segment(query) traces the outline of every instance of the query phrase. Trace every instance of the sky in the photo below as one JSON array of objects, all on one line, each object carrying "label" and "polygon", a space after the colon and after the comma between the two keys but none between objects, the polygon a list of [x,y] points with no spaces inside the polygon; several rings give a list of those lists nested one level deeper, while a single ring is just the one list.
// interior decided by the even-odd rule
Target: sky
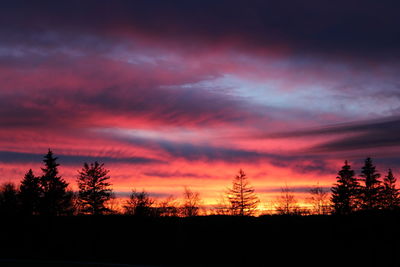
[{"label": "sky", "polygon": [[19,182],[30,167],[39,176],[43,156],[50,147],[59,159],[61,176],[74,188],[78,169],[86,162],[100,161],[109,169],[114,190],[118,196],[125,196],[134,188],[150,192],[154,197],[181,196],[185,185],[198,192],[207,206],[217,202],[241,167],[245,171],[265,206],[272,202],[286,184],[301,198],[314,185],[318,184],[329,190],[344,160],[348,160],[358,174],[364,158],[370,155],[383,175],[389,167],[399,174],[400,127],[400,22],[398,1],[320,1],[239,1],[235,0],[171,1],[104,1],[17,1],[0,2],[0,182]]}]

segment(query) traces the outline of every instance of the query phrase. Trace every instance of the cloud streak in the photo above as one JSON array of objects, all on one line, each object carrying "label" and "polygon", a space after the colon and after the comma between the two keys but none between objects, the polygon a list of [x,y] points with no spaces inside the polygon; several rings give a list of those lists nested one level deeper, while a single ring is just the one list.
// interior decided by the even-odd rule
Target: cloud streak
[{"label": "cloud streak", "polygon": [[400,117],[388,117],[390,118],[374,119],[367,121],[359,121],[337,124],[309,129],[278,133],[267,135],[270,138],[296,138],[322,136],[336,136],[335,140],[324,142],[312,147],[310,151],[321,152],[327,152],[332,151],[336,152],[345,150],[349,151],[361,149],[365,149],[389,147],[396,147],[400,145],[400,140],[398,133],[400,130]]}]

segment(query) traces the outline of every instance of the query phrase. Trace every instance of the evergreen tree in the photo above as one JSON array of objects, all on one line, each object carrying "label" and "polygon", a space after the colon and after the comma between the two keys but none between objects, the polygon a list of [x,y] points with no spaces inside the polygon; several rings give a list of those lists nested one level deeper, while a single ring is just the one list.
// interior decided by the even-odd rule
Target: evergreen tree
[{"label": "evergreen tree", "polygon": [[379,181],[380,175],[377,171],[375,166],[373,164],[372,160],[369,156],[366,160],[361,172],[360,179],[362,183],[360,187],[360,191],[361,209],[369,211],[372,210],[379,209],[381,205],[382,190],[381,181]]},{"label": "evergreen tree", "polygon": [[79,187],[78,198],[78,202],[81,212],[85,214],[98,215],[103,214],[110,210],[104,206],[106,202],[111,199],[112,195],[112,189],[110,188],[111,184],[107,181],[111,178],[108,176],[109,170],[104,168],[104,164],[99,164],[96,160],[96,162],[89,164],[84,162],[84,166],[81,171],[78,171],[79,174],[77,179],[77,183]]},{"label": "evergreen tree", "polygon": [[73,193],[67,190],[68,184],[60,175],[59,177],[58,168],[57,157],[54,157],[52,151],[49,149],[48,153],[44,157],[44,161],[45,167],[41,168],[43,173],[39,180],[42,192],[40,203],[40,214],[53,216],[58,215],[67,215],[73,213],[73,205],[72,203]]},{"label": "evergreen tree", "polygon": [[253,215],[259,203],[259,199],[255,193],[253,187],[250,186],[246,175],[241,168],[238,175],[236,175],[232,183],[232,186],[227,193],[229,201],[231,205],[232,215],[248,216]]},{"label": "evergreen tree", "polygon": [[18,200],[17,198],[18,192],[14,184],[12,183],[5,183],[1,185],[0,190],[0,215],[10,216],[13,215],[17,215],[18,207]]},{"label": "evergreen tree", "polygon": [[388,210],[392,210],[398,208],[400,208],[400,190],[396,188],[396,180],[397,180],[394,176],[391,169],[389,169],[387,176],[384,178],[383,183],[382,199],[383,201],[383,208]]},{"label": "evergreen tree", "polygon": [[337,182],[331,190],[332,191],[331,202],[332,200],[333,213],[341,215],[349,214],[353,212],[357,209],[357,195],[359,184],[355,176],[355,172],[351,168],[346,159],[345,164],[339,172],[338,171]]},{"label": "evergreen tree", "polygon": [[39,178],[35,176],[31,168],[25,175],[23,180],[21,181],[19,193],[18,197],[20,202],[21,214],[26,215],[34,215],[38,214],[39,205],[41,193],[40,183]]}]

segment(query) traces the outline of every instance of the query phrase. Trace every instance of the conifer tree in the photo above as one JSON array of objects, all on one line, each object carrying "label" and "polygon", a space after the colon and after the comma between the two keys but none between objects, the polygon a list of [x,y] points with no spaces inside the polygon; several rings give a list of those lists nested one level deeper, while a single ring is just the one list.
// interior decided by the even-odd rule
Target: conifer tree
[{"label": "conifer tree", "polygon": [[34,176],[34,174],[31,168],[25,175],[23,180],[21,181],[20,188],[18,196],[20,204],[21,212],[22,215],[34,215],[38,214],[41,194],[41,190],[39,182],[39,178]]},{"label": "conifer tree", "polygon": [[232,183],[232,188],[228,189],[227,196],[229,201],[231,205],[232,215],[248,216],[253,215],[259,204],[259,200],[257,196],[254,191],[253,187],[251,187],[249,183],[246,175],[241,168],[238,175],[236,175]]},{"label": "conifer tree", "polygon": [[7,215],[5,216],[17,215],[18,205],[18,200],[17,198],[18,192],[15,185],[12,183],[5,183],[0,186],[0,215]]},{"label": "conifer tree", "polygon": [[369,211],[379,209],[381,205],[382,190],[381,181],[379,181],[380,175],[377,171],[375,166],[373,164],[372,160],[369,156],[366,160],[361,172],[360,179],[362,183],[360,187],[360,191],[361,209]]},{"label": "conifer tree", "polygon": [[351,168],[346,159],[345,164],[342,168],[338,173],[337,179],[337,183],[331,188],[332,194],[331,198],[333,211],[335,214],[344,215],[349,214],[353,212],[357,209],[358,204],[357,203],[357,195],[359,184],[355,176],[355,172]]},{"label": "conifer tree", "polygon": [[392,210],[398,208],[400,208],[400,191],[397,187],[396,189],[396,180],[397,180],[394,176],[391,169],[389,169],[388,172],[387,176],[384,178],[383,183],[382,199],[383,203],[383,208],[387,210]]},{"label": "conifer tree", "polygon": [[112,195],[112,189],[110,188],[111,184],[107,181],[111,178],[108,176],[109,170],[104,168],[104,164],[99,164],[96,160],[96,162],[89,164],[85,162],[82,169],[78,173],[77,183],[79,187],[78,198],[79,207],[81,212],[85,214],[98,215],[103,214],[109,210],[104,204],[111,199]]},{"label": "conifer tree", "polygon": [[45,167],[41,168],[43,173],[39,180],[42,192],[40,203],[40,214],[53,216],[58,215],[67,215],[73,212],[72,198],[73,196],[72,192],[67,191],[68,183],[59,175],[58,168],[59,164],[57,162],[58,158],[53,156],[53,152],[49,149],[43,160]]}]

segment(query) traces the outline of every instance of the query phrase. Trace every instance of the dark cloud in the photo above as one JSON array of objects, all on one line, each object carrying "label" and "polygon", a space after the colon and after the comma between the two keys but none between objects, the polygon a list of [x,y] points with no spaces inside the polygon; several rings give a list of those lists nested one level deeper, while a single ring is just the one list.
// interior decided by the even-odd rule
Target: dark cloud
[{"label": "dark cloud", "polygon": [[177,88],[161,89],[157,87],[149,88],[142,88],[131,85],[125,85],[123,89],[119,86],[99,89],[95,92],[82,90],[78,92],[63,90],[39,90],[35,93],[15,94],[4,95],[0,100],[0,123],[4,128],[27,127],[33,127],[38,128],[55,126],[65,128],[78,125],[88,127],[99,124],[102,118],[109,116],[122,116],[128,120],[146,120],[148,124],[155,123],[163,125],[182,125],[190,127],[216,125],[222,123],[247,123],[256,120],[268,121],[265,114],[268,108],[241,102],[239,98],[201,90]]},{"label": "dark cloud", "polygon": [[400,145],[400,117],[391,117],[387,118],[364,121],[352,122],[333,125],[311,129],[301,130],[283,133],[278,133],[267,136],[273,138],[287,138],[310,137],[323,135],[338,136],[338,138],[332,141],[328,141],[313,147],[309,150],[316,152],[321,152],[348,151],[361,149],[365,149],[389,147],[396,147]]},{"label": "dark cloud", "polygon": [[[144,191],[149,194],[150,197],[153,197],[158,199],[163,198],[167,199],[167,198],[171,197],[175,197],[171,194],[158,192],[150,192]],[[129,198],[132,193],[132,191],[128,192],[120,191],[115,191],[114,193],[116,197],[127,198],[128,196]],[[142,189],[136,189],[137,192],[142,192]],[[182,189],[183,191],[183,188]]]},{"label": "dark cloud", "polygon": [[[142,1],[111,1],[100,0],[77,1],[14,1],[2,2],[1,7],[0,25],[5,25],[2,30],[2,38],[10,41],[39,32],[64,32],[66,37],[73,33],[119,36],[139,36],[160,41],[185,44],[185,49],[197,48],[203,44],[214,45],[230,43],[249,48],[281,45],[285,45],[301,51],[313,52],[317,50],[338,53],[352,52],[370,56],[376,54],[389,56],[398,55],[400,44],[400,19],[398,12],[400,5],[398,1],[390,0],[375,1],[369,0],[360,2],[355,0],[345,1],[322,1],[318,0],[306,1],[299,0],[283,1],[253,1],[223,0],[187,1],[183,0],[167,1],[160,0]],[[31,36],[29,42],[51,43],[51,36],[40,41]]]},{"label": "dark cloud", "polygon": [[188,172],[182,172],[178,171],[172,172],[151,171],[149,172],[144,172],[143,175],[153,177],[172,178],[184,177],[185,178],[213,178],[210,176],[205,174],[201,174]]},{"label": "dark cloud", "polygon": [[202,144],[196,144],[180,142],[176,142],[158,139],[151,139],[135,137],[128,137],[115,135],[108,137],[126,143],[167,154],[174,159],[183,159],[189,161],[199,161],[211,163],[211,162],[222,161],[232,163],[257,163],[268,162],[276,167],[285,168],[292,168],[299,173],[331,173],[335,170],[322,157],[316,158],[312,155],[307,155],[291,154],[293,155],[278,154],[249,150],[242,148],[231,148],[209,145],[204,143]]},{"label": "dark cloud", "polygon": [[[97,157],[95,156],[68,155],[61,155],[54,155],[59,158],[58,162],[61,164],[74,165],[80,165],[86,162],[92,162],[96,161],[104,163],[118,163],[141,164],[150,164],[155,163],[159,164],[166,163],[160,160],[142,157],[121,157],[117,158],[102,156]],[[26,163],[41,162],[43,158],[42,154],[20,152],[4,151],[0,151],[0,162],[7,163]]]},{"label": "dark cloud", "polygon": [[[289,190],[296,193],[310,193],[310,190],[315,186],[317,185],[303,186],[292,186],[288,185]],[[283,191],[281,190],[287,186],[283,184],[281,187],[274,187],[262,188],[258,188],[256,191],[260,193],[279,193]],[[330,192],[331,187],[327,186],[318,186],[325,192]]]}]

